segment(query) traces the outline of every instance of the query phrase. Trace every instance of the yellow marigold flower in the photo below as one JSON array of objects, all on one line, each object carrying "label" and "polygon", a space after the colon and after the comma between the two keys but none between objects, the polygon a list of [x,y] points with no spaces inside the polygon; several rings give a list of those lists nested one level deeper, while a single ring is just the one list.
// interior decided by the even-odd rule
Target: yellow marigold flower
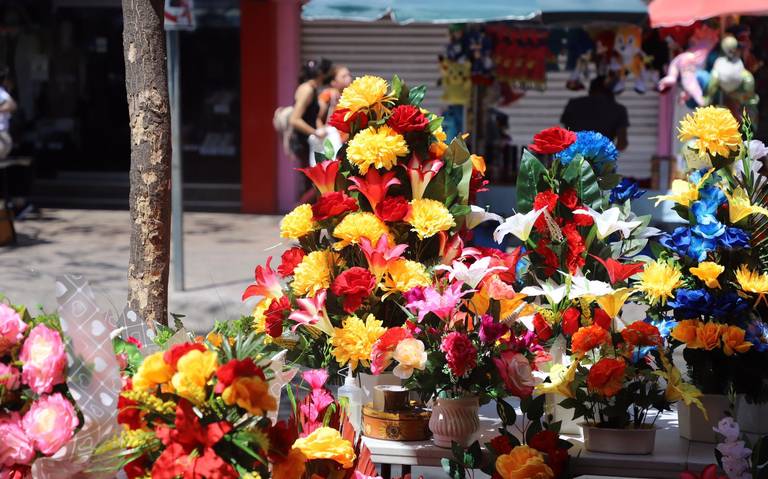
[{"label": "yellow marigold flower", "polygon": [[272,466],[272,479],[299,479],[303,477],[305,471],[307,459],[299,449],[294,448],[289,451],[286,457],[276,462]]},{"label": "yellow marigold flower", "polygon": [[291,285],[294,295],[314,297],[317,292],[330,286],[331,280],[331,274],[335,264],[341,264],[340,260],[337,254],[329,250],[312,251],[304,257],[301,263],[294,269],[294,279]]},{"label": "yellow marigold flower", "polygon": [[576,371],[579,365],[579,360],[574,360],[567,369],[561,364],[555,364],[550,368],[549,377],[551,382],[547,383],[542,383],[536,386],[535,390],[540,393],[545,394],[557,393],[568,398],[574,398],[571,385],[575,379]]},{"label": "yellow marigold flower", "polygon": [[709,155],[719,155],[727,158],[732,151],[737,151],[742,143],[742,139],[739,130],[739,124],[727,108],[711,106],[697,108],[693,113],[688,115],[680,122],[679,131],[679,139],[685,142],[693,139],[692,147],[697,150],[700,156]]},{"label": "yellow marigold flower", "polygon": [[433,236],[441,231],[445,231],[455,226],[455,222],[454,218],[444,204],[438,201],[426,198],[411,200],[411,211],[406,219],[413,227],[412,230],[416,232],[420,239],[425,239]]},{"label": "yellow marigold flower", "polygon": [[132,388],[138,391],[152,389],[159,385],[169,382],[174,373],[173,368],[165,362],[163,358],[164,352],[160,351],[147,356],[139,367],[132,380]]},{"label": "yellow marigold flower", "polygon": [[408,154],[408,146],[403,136],[396,132],[387,125],[383,125],[379,127],[369,127],[356,134],[349,142],[347,150],[347,158],[352,164],[357,166],[361,174],[365,175],[370,167],[379,168],[390,170],[397,164],[398,157]]},{"label": "yellow marigold flower", "polygon": [[752,343],[745,340],[745,330],[736,326],[723,326],[722,335],[723,350],[726,355],[730,356],[736,353],[744,353],[752,347]]},{"label": "yellow marigold flower", "polygon": [[389,234],[389,230],[386,224],[374,214],[369,212],[356,212],[346,215],[333,231],[333,236],[341,240],[334,244],[334,249],[340,250],[351,244],[358,244],[361,238],[365,238],[369,240],[371,244],[375,245],[383,234]]},{"label": "yellow marigold flower", "polygon": [[508,454],[504,454],[497,457],[495,465],[496,471],[502,479],[550,479],[554,477],[554,473],[550,467],[546,464],[542,453],[528,446],[522,445],[514,448]]},{"label": "yellow marigold flower", "polygon": [[389,87],[387,81],[382,78],[375,76],[366,75],[355,79],[350,85],[345,88],[338,103],[338,108],[350,110],[346,118],[361,110],[373,110],[376,114],[377,118],[381,118],[386,109],[383,103],[388,100],[387,91]]},{"label": "yellow marigold flower", "polygon": [[171,382],[178,395],[187,399],[194,404],[200,404],[205,401],[206,395],[205,388],[208,381],[218,367],[217,354],[213,351],[207,351],[191,350],[185,354],[178,360],[177,367],[177,371],[173,376]]},{"label": "yellow marigold flower", "polygon": [[768,292],[768,274],[750,271],[746,265],[742,265],[736,272],[736,278],[743,291],[749,293],[758,294],[758,298],[755,304],[756,304],[762,300],[768,304],[764,295]]},{"label": "yellow marigold flower", "polygon": [[308,460],[319,459],[327,459],[335,461],[345,469],[352,468],[356,456],[352,444],[347,440],[343,438],[338,430],[328,427],[320,427],[305,437],[297,439],[293,445],[293,449],[298,449]]},{"label": "yellow marigold flower", "polygon": [[750,199],[746,192],[743,188],[739,187],[731,193],[725,192],[728,202],[729,219],[731,223],[736,223],[750,215],[757,213],[768,216],[768,209],[763,207],[751,204]]},{"label": "yellow marigold flower", "polygon": [[254,319],[253,323],[253,327],[254,331],[258,333],[262,333],[266,331],[266,316],[265,314],[272,302],[273,298],[263,298],[255,307],[252,313]]},{"label": "yellow marigold flower", "polygon": [[720,339],[723,329],[723,325],[711,322],[699,323],[696,330],[696,342],[700,349],[711,350],[717,348],[720,344]]},{"label": "yellow marigold flower", "polygon": [[717,278],[724,271],[724,267],[713,262],[707,262],[702,262],[696,267],[690,267],[689,270],[692,274],[705,283],[707,287],[713,289],[721,287]]},{"label": "yellow marigold flower", "polygon": [[664,262],[655,261],[647,264],[643,272],[639,274],[640,281],[637,287],[638,290],[643,292],[648,299],[653,304],[660,303],[664,304],[667,298],[671,298],[674,290],[682,285],[681,276],[681,272],[675,267]]},{"label": "yellow marigold flower", "polygon": [[333,334],[330,339],[332,347],[332,352],[341,367],[349,363],[353,370],[357,368],[358,362],[368,367],[370,357],[374,343],[383,335],[386,330],[382,325],[382,321],[378,320],[370,313],[364,321],[354,315],[344,318],[342,328],[334,328]]},{"label": "yellow marigold flower", "polygon": [[418,262],[404,259],[399,259],[389,264],[387,268],[382,289],[388,291],[406,292],[417,286],[427,286],[431,284],[431,280],[424,265]]},{"label": "yellow marigold flower", "polygon": [[234,380],[230,385],[226,387],[222,393],[222,398],[225,404],[232,406],[236,404],[247,411],[252,415],[257,416],[263,415],[265,411],[274,411],[277,407],[277,403],[275,398],[268,393],[268,383],[258,376],[251,376],[249,377],[240,377]]},{"label": "yellow marigold flower", "polygon": [[284,217],[280,224],[280,237],[296,240],[313,232],[318,228],[318,224],[314,220],[311,205],[307,204],[303,204],[298,206]]},{"label": "yellow marigold flower", "polygon": [[675,339],[685,344],[688,348],[697,349],[701,346],[697,341],[697,329],[702,323],[697,320],[690,319],[688,320],[680,320],[671,332],[671,336]]}]

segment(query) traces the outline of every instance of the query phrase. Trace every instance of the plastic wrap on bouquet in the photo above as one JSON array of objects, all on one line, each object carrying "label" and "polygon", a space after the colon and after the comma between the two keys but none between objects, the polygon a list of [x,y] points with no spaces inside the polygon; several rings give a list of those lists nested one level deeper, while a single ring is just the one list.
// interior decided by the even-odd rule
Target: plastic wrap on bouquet
[{"label": "plastic wrap on bouquet", "polygon": [[69,443],[51,457],[38,459],[32,467],[32,477],[45,479],[84,478],[93,479],[111,477],[115,472],[102,472],[98,470],[109,466],[94,456],[94,449],[99,443],[117,432],[117,401],[121,386],[119,368],[114,354],[110,335],[115,328],[115,321],[111,314],[100,309],[94,300],[94,294],[86,281],[78,276],[57,277],[56,290],[61,327],[68,340],[67,351],[68,366],[67,385],[71,394],[84,418],[84,424]]},{"label": "plastic wrap on bouquet", "polygon": [[117,324],[120,329],[120,335],[122,339],[127,341],[131,337],[137,339],[142,345],[141,351],[142,355],[146,356],[160,349],[154,342],[155,332],[152,328],[148,328],[145,320],[127,306],[119,317]]}]

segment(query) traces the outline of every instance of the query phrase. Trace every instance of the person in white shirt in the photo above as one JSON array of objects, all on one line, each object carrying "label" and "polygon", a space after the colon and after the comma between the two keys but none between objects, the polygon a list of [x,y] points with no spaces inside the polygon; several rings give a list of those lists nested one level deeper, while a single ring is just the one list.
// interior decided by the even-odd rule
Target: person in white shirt
[{"label": "person in white shirt", "polygon": [[9,132],[11,116],[18,106],[11,96],[4,87],[5,82],[8,72],[8,67],[0,67],[0,160],[7,158],[12,148],[12,139]]}]

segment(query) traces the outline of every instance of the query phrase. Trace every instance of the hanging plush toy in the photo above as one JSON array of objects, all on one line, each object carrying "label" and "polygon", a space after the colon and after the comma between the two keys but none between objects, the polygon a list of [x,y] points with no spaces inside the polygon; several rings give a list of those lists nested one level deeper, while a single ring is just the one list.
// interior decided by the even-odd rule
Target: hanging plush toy
[{"label": "hanging plush toy", "polygon": [[566,83],[566,89],[577,91],[585,89],[585,84],[589,83],[589,65],[595,48],[595,44],[589,34],[583,28],[573,28],[568,30],[567,37],[567,42],[568,56],[566,64],[566,70],[572,71]]},{"label": "hanging plush toy", "polygon": [[474,27],[464,33],[464,37],[468,56],[471,62],[471,78],[474,83],[488,85],[493,82],[493,78],[492,74],[493,68],[493,61],[491,56],[493,44],[490,37],[487,35],[482,27]]},{"label": "hanging plush toy", "polygon": [[659,90],[663,92],[676,84],[679,80],[684,91],[680,98],[684,101],[690,101],[692,107],[705,105],[705,101],[702,86],[708,82],[708,74],[703,68],[709,53],[718,41],[718,34],[716,30],[702,23],[693,33],[689,41],[689,48],[684,52],[676,56],[670,63],[666,76],[659,81],[658,86]]},{"label": "hanging plush toy", "polygon": [[449,105],[465,105],[469,104],[471,96],[471,64],[466,61],[457,62],[440,57],[439,59],[441,75],[441,82],[443,89],[442,101]]},{"label": "hanging plush toy", "polygon": [[755,82],[754,77],[750,71],[746,69],[740,55],[739,43],[734,36],[726,36],[721,42],[721,48],[723,55],[718,57],[714,63],[707,88],[707,96],[705,100],[709,104],[718,104],[729,108],[736,118],[741,118],[744,108],[754,123],[757,119],[757,111],[758,97],[755,92]]},{"label": "hanging plush toy", "polygon": [[621,26],[617,29],[614,44],[614,49],[619,55],[621,59],[621,66],[619,70],[618,80],[614,88],[614,93],[620,93],[624,90],[626,81],[633,77],[634,79],[634,90],[641,94],[645,93],[647,89],[646,84],[646,71],[645,67],[647,56],[642,50],[642,28],[632,25]]}]

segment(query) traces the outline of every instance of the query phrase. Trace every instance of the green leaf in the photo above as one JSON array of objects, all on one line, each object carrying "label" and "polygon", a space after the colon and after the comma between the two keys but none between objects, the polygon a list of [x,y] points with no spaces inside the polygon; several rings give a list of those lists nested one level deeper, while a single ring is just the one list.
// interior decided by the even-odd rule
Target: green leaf
[{"label": "green leaf", "polygon": [[455,204],[449,210],[452,216],[456,217],[456,218],[468,215],[471,211],[471,207],[469,205],[459,204]]},{"label": "green leaf", "polygon": [[619,183],[621,179],[620,175],[614,173],[610,173],[599,177],[597,181],[600,188],[605,191],[610,190],[616,187]]},{"label": "green leaf", "polygon": [[437,129],[441,127],[444,119],[442,116],[437,116],[431,120],[430,121],[428,125],[428,130],[430,133],[434,133]]},{"label": "green leaf", "polygon": [[464,459],[464,447],[456,441],[451,441],[451,449],[454,459],[458,461],[464,466],[463,457]]},{"label": "green leaf", "polygon": [[499,399],[497,402],[497,413],[502,422],[503,426],[511,426],[515,424],[517,416],[515,408],[503,399]]},{"label": "green leaf", "polygon": [[324,153],[325,157],[330,160],[333,160],[335,156],[335,149],[330,139],[326,138],[323,143]]},{"label": "green leaf", "polygon": [[411,105],[416,106],[420,106],[424,98],[426,91],[426,85],[419,85],[410,89],[408,98]]},{"label": "green leaf", "polygon": [[456,165],[460,165],[467,161],[470,158],[471,154],[465,142],[459,137],[455,137],[449,144],[444,156],[445,163],[452,163]]},{"label": "green leaf", "polygon": [[602,203],[602,195],[594,172],[588,162],[582,158],[576,158],[566,168],[562,175],[563,179],[576,189],[577,194],[582,203],[594,209],[598,209]]},{"label": "green leaf", "polygon": [[391,94],[396,98],[400,97],[402,91],[403,83],[399,76],[395,74],[392,78],[391,82],[392,90]]},{"label": "green leaf", "polygon": [[458,201],[462,204],[467,205],[469,201],[469,194],[472,171],[472,162],[464,162],[463,164],[454,167],[454,170],[460,170],[461,174],[459,183],[457,185]]},{"label": "green leaf", "polygon": [[[527,401],[526,415],[528,419],[534,421],[539,420],[543,417],[544,413],[544,409],[546,396],[542,394],[535,397],[531,397],[529,401]],[[522,401],[521,403],[521,409],[522,407]]]},{"label": "green leaf", "polygon": [[525,437],[526,439],[526,443],[529,443],[534,436],[539,432],[543,430],[542,425],[540,420],[536,420],[531,422],[526,431]]},{"label": "green leaf", "polygon": [[469,467],[474,469],[479,467],[482,461],[482,450],[479,441],[474,441],[469,447],[465,453],[465,464]]},{"label": "green leaf", "polygon": [[441,458],[441,464],[444,471],[451,479],[465,479],[465,475],[464,468],[453,460],[446,458]]},{"label": "green leaf", "polygon": [[527,150],[524,150],[522,156],[518,175],[516,188],[517,192],[517,207],[519,212],[524,213],[531,211],[534,199],[538,191],[538,183],[546,174],[546,169],[539,159]]}]

